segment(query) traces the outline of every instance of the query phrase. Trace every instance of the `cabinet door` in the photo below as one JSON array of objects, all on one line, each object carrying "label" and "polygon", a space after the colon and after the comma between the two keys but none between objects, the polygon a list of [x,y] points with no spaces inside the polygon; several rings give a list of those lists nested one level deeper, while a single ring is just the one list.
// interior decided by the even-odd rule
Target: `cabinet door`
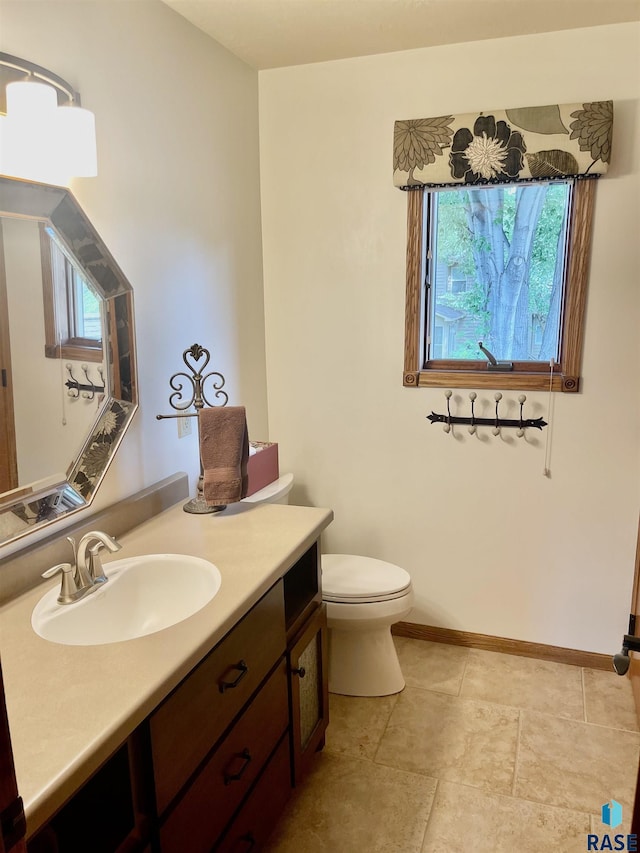
[{"label": "cabinet door", "polygon": [[314,753],[324,745],[324,735],[329,721],[328,700],[328,648],[326,607],[323,603],[308,621],[292,644],[288,651],[291,706],[292,717],[291,722],[293,768],[293,784],[298,784],[304,776]]}]

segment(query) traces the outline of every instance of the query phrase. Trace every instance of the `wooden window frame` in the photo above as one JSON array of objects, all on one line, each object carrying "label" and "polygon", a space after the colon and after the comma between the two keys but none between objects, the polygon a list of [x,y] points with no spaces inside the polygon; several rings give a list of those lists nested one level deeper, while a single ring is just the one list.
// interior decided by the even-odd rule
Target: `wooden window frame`
[{"label": "wooden window frame", "polygon": [[50,237],[47,233],[45,223],[39,222],[42,275],[45,336],[45,357],[99,363],[103,361],[102,340],[99,344],[89,339],[72,337],[70,333],[67,294],[53,284],[56,276],[61,275],[60,271],[54,272],[52,260]]},{"label": "wooden window frame", "polygon": [[465,361],[463,368],[460,361],[445,360],[434,362],[422,362],[426,289],[424,263],[426,233],[424,193],[430,191],[426,188],[407,191],[407,243],[406,266],[405,341],[403,383],[404,387],[491,388],[531,391],[550,390],[566,392],[579,392],[584,332],[584,323],[589,267],[596,179],[575,180],[572,197],[567,252],[567,271],[561,316],[560,355],[550,383],[550,365],[545,362],[514,362],[513,372],[488,371],[486,361]]}]

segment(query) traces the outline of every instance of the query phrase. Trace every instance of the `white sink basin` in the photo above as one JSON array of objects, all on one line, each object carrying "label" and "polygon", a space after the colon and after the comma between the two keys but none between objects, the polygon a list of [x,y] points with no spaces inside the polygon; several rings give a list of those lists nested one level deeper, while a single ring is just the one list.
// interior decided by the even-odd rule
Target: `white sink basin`
[{"label": "white sink basin", "polygon": [[70,645],[98,645],[137,638],[156,632],[180,622],[197,612],[217,594],[221,584],[220,572],[215,565],[203,559],[190,556],[173,554],[156,554],[129,558],[105,563],[105,572],[109,578],[108,582],[78,602],[66,605],[57,604],[58,586],[43,596],[32,612],[32,627],[39,636],[49,641]]}]

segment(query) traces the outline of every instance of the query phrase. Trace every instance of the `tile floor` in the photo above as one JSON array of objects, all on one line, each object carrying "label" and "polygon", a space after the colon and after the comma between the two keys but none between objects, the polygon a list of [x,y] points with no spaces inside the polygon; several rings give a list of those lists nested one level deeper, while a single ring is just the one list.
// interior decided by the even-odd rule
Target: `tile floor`
[{"label": "tile floor", "polygon": [[[587,850],[587,833],[628,833],[640,751],[640,740],[630,683],[614,673],[405,638],[395,638],[407,686],[400,695],[377,698],[330,696],[330,724],[325,745],[304,785],[295,792],[269,843],[268,853],[576,853]],[[612,798],[623,804],[624,825],[611,831],[600,822],[600,807]]]}]

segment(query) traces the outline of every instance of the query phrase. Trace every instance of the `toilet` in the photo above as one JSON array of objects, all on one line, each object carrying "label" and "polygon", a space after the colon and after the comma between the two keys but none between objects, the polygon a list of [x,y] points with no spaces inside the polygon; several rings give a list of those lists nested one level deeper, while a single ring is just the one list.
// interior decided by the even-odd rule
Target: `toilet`
[{"label": "toilet", "polygon": [[[351,696],[383,696],[401,692],[405,684],[391,633],[391,625],[403,619],[409,613],[414,599],[410,574],[399,566],[369,557],[341,554],[325,554],[321,556],[323,600],[326,604],[329,640],[329,692]],[[258,491],[242,500],[242,504],[278,503],[287,505],[293,484],[293,474],[287,473]]]},{"label": "toilet", "polygon": [[289,503],[289,494],[293,485],[293,473],[285,473],[276,480],[249,496],[242,499],[241,503],[246,504],[272,503],[285,504]]},{"label": "toilet", "polygon": [[414,598],[410,574],[399,566],[369,557],[343,554],[325,554],[321,556],[323,600],[326,604],[329,633],[329,692],[352,696],[383,696],[401,692],[405,684],[390,629],[392,624],[404,618],[410,612]]}]

